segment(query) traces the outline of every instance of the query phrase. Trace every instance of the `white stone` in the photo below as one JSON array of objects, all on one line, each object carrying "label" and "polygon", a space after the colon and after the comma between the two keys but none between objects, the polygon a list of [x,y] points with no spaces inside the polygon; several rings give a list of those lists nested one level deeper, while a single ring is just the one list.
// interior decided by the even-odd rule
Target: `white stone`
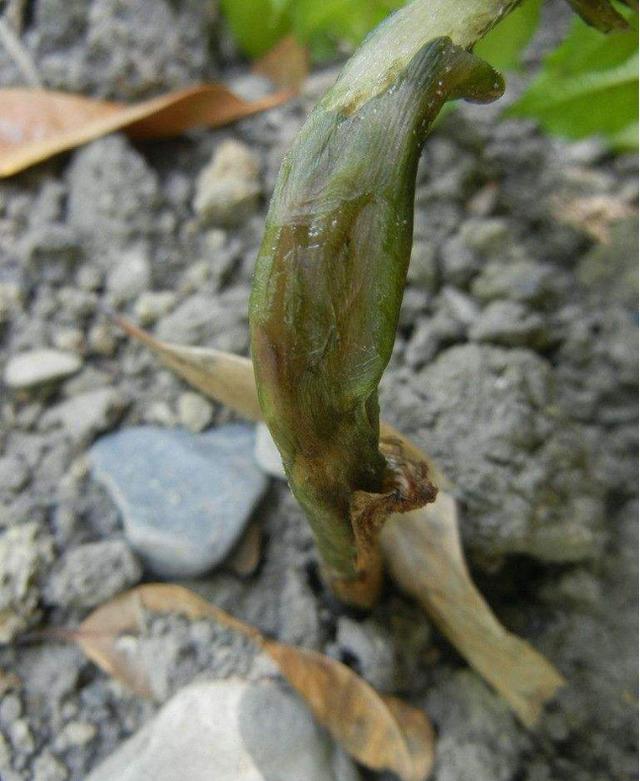
[{"label": "white stone", "polygon": [[267,427],[264,423],[258,423],[256,430],[256,441],[254,455],[257,463],[264,472],[279,479],[287,480],[280,454]]},{"label": "white stone", "polygon": [[109,273],[107,277],[107,289],[117,303],[122,303],[133,299],[149,287],[151,276],[151,266],[145,248],[136,247],[125,252],[117,264]]},{"label": "white stone", "polygon": [[37,349],[17,354],[8,360],[4,373],[4,383],[9,387],[17,389],[31,388],[43,384],[62,380],[78,372],[82,365],[81,359],[73,353],[50,349]]},{"label": "white stone", "polygon": [[193,205],[196,212],[203,221],[223,227],[240,224],[255,210],[261,191],[258,159],[246,145],[234,140],[226,140],[218,146],[210,163],[201,172],[196,183],[196,192]]},{"label": "white stone", "polygon": [[212,420],[213,410],[212,404],[199,394],[192,392],[185,392],[178,397],[177,407],[180,423],[185,427],[194,433],[198,433],[206,429]]},{"label": "white stone", "polygon": [[134,308],[135,313],[141,325],[146,326],[153,324],[161,317],[171,311],[176,302],[176,295],[171,291],[148,291],[141,294],[136,301]]},{"label": "white stone", "polygon": [[115,388],[101,388],[96,390],[78,394],[48,410],[41,419],[42,428],[46,430],[58,427],[62,428],[67,436],[75,442],[83,442],[108,429],[116,422],[128,404],[120,393]]},{"label": "white stone", "polygon": [[357,781],[358,775],[352,763],[337,753],[327,733],[316,725],[306,707],[298,697],[273,680],[250,683],[236,678],[193,684],[179,691],[159,712],[155,718],[119,748],[88,776],[88,781],[239,781]]}]

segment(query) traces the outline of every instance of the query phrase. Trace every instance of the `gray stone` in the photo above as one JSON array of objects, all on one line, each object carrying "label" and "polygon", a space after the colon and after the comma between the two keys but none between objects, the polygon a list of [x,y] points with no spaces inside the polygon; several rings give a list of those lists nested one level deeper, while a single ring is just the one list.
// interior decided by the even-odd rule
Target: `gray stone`
[{"label": "gray stone", "polygon": [[87,722],[77,721],[72,721],[67,723],[59,735],[56,736],[55,745],[56,750],[60,751],[64,751],[76,746],[84,746],[91,742],[95,737],[97,733],[97,729],[95,725]]},{"label": "gray stone", "polygon": [[527,744],[505,702],[492,692],[487,687],[476,674],[470,671],[462,671],[445,677],[433,687],[426,700],[426,708],[438,729],[438,740],[434,773],[434,781],[511,781],[518,770],[520,754]]},{"label": "gray stone", "polygon": [[203,222],[225,227],[240,224],[256,209],[261,191],[259,176],[259,161],[248,147],[236,140],[228,140],[221,143],[216,149],[212,160],[201,172],[197,181],[194,208]]},{"label": "gray stone", "polygon": [[400,422],[420,445],[421,441],[453,482],[465,509],[461,529],[468,547],[481,565],[506,553],[522,553],[548,561],[576,561],[597,555],[603,542],[604,489],[597,477],[593,449],[587,439],[569,421],[559,402],[550,365],[530,351],[469,344],[448,349],[417,374],[408,376],[408,389],[383,384],[381,402],[395,411],[391,422]]},{"label": "gray stone", "polygon": [[358,673],[380,691],[392,691],[395,684],[396,663],[395,652],[388,629],[383,628],[372,620],[358,622],[343,616],[338,619],[336,645],[340,652],[356,659]]},{"label": "gray stone", "polygon": [[465,221],[460,229],[460,235],[466,246],[471,249],[486,255],[502,251],[509,238],[509,229],[506,220],[502,218],[473,218]]},{"label": "gray stone", "polygon": [[179,396],[177,404],[178,417],[181,424],[194,433],[199,433],[208,427],[211,422],[213,413],[213,405],[200,394],[188,391]]},{"label": "gray stone", "polygon": [[113,327],[108,323],[104,322],[100,322],[91,327],[87,335],[87,341],[88,347],[91,353],[109,357],[114,355],[117,346],[117,342]]},{"label": "gray stone", "polygon": [[157,176],[147,165],[145,161],[124,136],[115,134],[100,139],[77,151],[68,170],[69,191],[68,208],[69,223],[102,247],[102,252],[94,255],[95,260],[100,262],[105,270],[109,270],[114,263],[113,246],[121,246],[133,239],[138,241],[153,232],[159,197]]},{"label": "gray stone", "polygon": [[469,326],[476,320],[480,313],[480,309],[476,301],[468,295],[453,287],[446,286],[442,289],[439,301],[444,311],[451,315],[452,318],[460,323],[464,326]]},{"label": "gray stone", "polygon": [[302,781],[357,781],[358,775],[352,763],[343,759],[337,764],[335,748],[325,732],[316,726],[308,710],[300,699],[273,681],[250,683],[236,678],[225,681],[205,682],[185,687],[167,703],[153,720],[125,743],[88,776],[87,781],[141,781],[148,778],[157,781],[212,781]]},{"label": "gray stone", "polygon": [[172,312],[161,319],[157,327],[157,334],[159,338],[183,344],[194,345],[204,344],[215,339],[215,348],[236,352],[245,352],[247,340],[247,331],[248,289],[243,287],[230,289],[214,297],[202,294],[195,294],[184,301]]},{"label": "gray stone", "polygon": [[304,572],[290,567],[285,574],[283,587],[279,600],[280,611],[279,622],[280,630],[278,634],[279,640],[291,644],[320,650],[321,635],[317,601],[309,586]]},{"label": "gray stone", "polygon": [[45,600],[50,604],[59,606],[89,608],[105,602],[118,593],[137,583],[142,576],[142,567],[125,542],[117,539],[84,544],[72,549],[65,554],[50,576],[44,591]]},{"label": "gray stone", "polygon": [[165,430],[153,427],[142,427],[127,429],[102,439],[92,447],[90,455],[96,479],[105,485],[122,513],[126,537],[153,572],[164,577],[194,577],[205,573],[224,560],[241,534],[255,506],[265,490],[267,481],[253,461],[254,431],[245,425],[233,424],[196,436],[182,430]]},{"label": "gray stone", "polygon": [[464,237],[459,233],[446,240],[441,247],[440,255],[442,274],[443,279],[448,283],[460,287],[465,287],[480,268],[480,262],[477,256],[470,248]]},{"label": "gray stone", "polygon": [[485,265],[480,273],[474,280],[471,288],[474,296],[485,302],[500,298],[505,298],[522,302],[543,303],[554,291],[554,271],[551,267],[525,260],[517,260],[509,263],[495,262],[490,262]]},{"label": "gray stone", "polygon": [[3,379],[8,387],[16,389],[25,389],[49,383],[58,382],[78,372],[82,365],[81,359],[76,355],[72,353],[49,349],[38,349],[17,354],[10,358],[5,367]]},{"label": "gray stone", "polygon": [[81,353],[85,346],[84,332],[78,328],[69,327],[56,330],[52,335],[52,343],[55,348],[62,351],[74,353]]},{"label": "gray stone", "polygon": [[0,494],[6,492],[16,492],[21,490],[28,482],[30,478],[30,471],[27,464],[20,456],[9,453],[4,456],[0,456]]},{"label": "gray stone", "polygon": [[549,345],[551,340],[551,335],[545,324],[544,320],[539,314],[532,312],[522,304],[515,301],[504,300],[497,300],[489,304],[482,312],[469,331],[469,336],[471,340],[479,342],[489,342],[510,347],[525,346],[531,346],[535,348],[543,348]]},{"label": "gray stone", "polygon": [[141,294],[135,303],[134,310],[139,322],[144,326],[152,325],[161,317],[171,311],[176,302],[176,296],[174,292],[170,291],[148,291]]},{"label": "gray stone", "polygon": [[151,266],[145,247],[132,247],[121,254],[118,263],[108,273],[106,282],[108,291],[116,304],[122,304],[136,297],[150,286],[151,274]]},{"label": "gray stone", "polygon": [[32,781],[66,781],[68,778],[68,770],[65,765],[48,750],[45,750],[37,756],[33,762]]},{"label": "gray stone", "polygon": [[66,224],[53,224],[37,225],[25,238],[23,248],[23,254],[25,262],[29,269],[29,278],[41,285],[43,281],[60,283],[69,272],[70,268],[78,261],[81,251],[79,239],[75,231]]},{"label": "gray stone", "polygon": [[60,428],[66,437],[77,443],[85,443],[113,426],[119,419],[128,404],[119,391],[113,388],[102,388],[74,396],[49,409],[41,418],[41,426],[45,431],[54,428]]},{"label": "gray stone", "polygon": [[410,340],[405,353],[405,362],[412,367],[419,367],[431,361],[442,348],[462,339],[464,335],[464,329],[460,322],[451,317],[443,308],[437,312],[432,318],[424,319],[419,322]]},{"label": "gray stone", "polygon": [[19,633],[31,625],[38,615],[38,605],[41,595],[39,582],[45,569],[50,565],[53,559],[53,542],[50,535],[41,533],[36,523],[32,522],[10,528],[0,536],[0,643],[9,642]]},{"label": "gray stone", "polygon": [[28,40],[38,57],[38,69],[45,83],[53,88],[102,96],[128,99],[137,98],[211,79],[215,74],[215,61],[210,43],[217,17],[217,3],[202,3],[192,0],[175,5],[167,0],[158,0],[150,5],[142,0],[97,0],[89,4],[81,0],[41,0],[35,8],[36,23],[30,26]]},{"label": "gray stone", "polygon": [[618,221],[611,226],[610,242],[596,244],[581,259],[577,269],[577,275],[580,282],[588,291],[606,291],[607,300],[618,302],[631,311],[636,308],[638,297],[638,279],[637,268],[638,246],[638,216]]}]

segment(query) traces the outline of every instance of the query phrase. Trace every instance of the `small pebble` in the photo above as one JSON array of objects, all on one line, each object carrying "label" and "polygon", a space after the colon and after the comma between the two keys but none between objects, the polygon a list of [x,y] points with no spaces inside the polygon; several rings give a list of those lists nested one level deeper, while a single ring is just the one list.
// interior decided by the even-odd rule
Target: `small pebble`
[{"label": "small pebble", "polygon": [[26,389],[53,382],[60,381],[78,372],[82,365],[81,359],[73,353],[50,349],[37,349],[17,354],[10,358],[5,368],[3,380],[8,387],[16,389]]},{"label": "small pebble", "polygon": [[213,411],[213,405],[200,395],[193,392],[184,392],[178,399],[177,407],[179,420],[182,425],[189,430],[195,433],[199,433],[208,427],[212,419]]},{"label": "small pebble", "polygon": [[196,192],[193,204],[195,210],[203,222],[223,227],[241,224],[245,220],[255,211],[262,190],[259,178],[259,160],[247,146],[235,140],[226,140],[218,146],[210,163],[201,171],[196,184]]},{"label": "small pebble", "polygon": [[95,479],[104,484],[121,511],[127,539],[154,573],[167,578],[199,576],[209,571],[225,559],[241,535],[257,503],[266,489],[267,481],[253,460],[255,434],[252,428],[242,424],[231,424],[198,435],[179,429],[165,429],[149,426],[129,428],[103,438],[92,447],[90,454]]}]

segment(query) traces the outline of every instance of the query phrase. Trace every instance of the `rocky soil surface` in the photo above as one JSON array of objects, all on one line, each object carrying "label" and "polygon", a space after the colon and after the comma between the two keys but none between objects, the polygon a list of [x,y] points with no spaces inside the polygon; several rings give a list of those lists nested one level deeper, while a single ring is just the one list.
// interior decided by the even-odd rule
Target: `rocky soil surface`
[{"label": "rocky soil surface", "polygon": [[[193,132],[178,140],[137,146],[117,133],[0,184],[0,776],[3,781],[66,781],[164,778],[152,747],[163,746],[163,774],[174,760],[193,778],[211,759],[202,741],[219,741],[230,754],[216,756],[219,781],[235,780],[234,761],[248,753],[245,781],[306,778],[321,781],[379,778],[346,760],[247,643],[204,622],[149,619],[141,652],[154,668],[152,699],[138,698],[97,669],[76,647],[36,634],[43,627],[77,626],[93,607],[141,581],[177,580],[270,635],[341,658],[382,691],[393,692],[428,710],[439,732],[435,781],[628,781],[636,777],[637,461],[637,157],[609,155],[597,141],[568,144],[542,136],[532,123],[500,119],[501,107],[464,106],[439,124],[426,148],[419,173],[413,254],[396,346],[382,389],[383,415],[432,453],[452,479],[463,510],[462,533],[474,576],[503,622],[546,654],[570,681],[535,733],[526,733],[500,699],[457,656],[416,606],[389,587],[384,600],[368,617],[342,611],[322,588],[310,533],[285,484],[260,472],[253,455],[254,431],[185,386],[104,317],[101,304],[119,310],[165,339],[247,354],[249,285],[269,197],[283,153],[309,109],[336,75],[332,68],[313,73],[300,99],[222,130]],[[38,0],[28,5],[23,40],[47,86],[128,100],[217,76],[252,98],[269,88],[238,60],[211,3],[137,0]],[[260,564],[250,575],[234,555],[247,536],[261,532]],[[22,84],[21,70],[0,45],[0,85]],[[565,13],[547,10],[548,23],[530,57],[567,22]],[[188,740],[171,745],[169,724],[191,724]],[[213,700],[235,715],[227,721],[206,712]],[[630,216],[607,222],[613,203]],[[524,78],[513,77],[507,102]]]}]

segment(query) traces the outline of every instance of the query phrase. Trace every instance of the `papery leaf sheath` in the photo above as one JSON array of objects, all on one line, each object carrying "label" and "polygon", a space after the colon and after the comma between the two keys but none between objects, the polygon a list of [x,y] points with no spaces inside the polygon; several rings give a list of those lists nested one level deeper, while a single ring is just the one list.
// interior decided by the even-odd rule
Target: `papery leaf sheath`
[{"label": "papery leaf sheath", "polygon": [[392,351],[412,242],[414,190],[418,158],[429,127],[445,100],[460,97],[483,101],[495,99],[503,92],[502,78],[489,66],[443,36],[424,45],[405,67],[390,76],[388,86],[369,100],[340,103],[330,91],[311,114],[283,162],[268,215],[265,234],[258,257],[250,307],[251,344],[261,409],[282,457],[292,490],[306,511],[326,565],[345,578],[357,575],[351,512],[355,492],[382,493],[389,484],[388,466],[378,447],[379,432],[377,388]]}]

